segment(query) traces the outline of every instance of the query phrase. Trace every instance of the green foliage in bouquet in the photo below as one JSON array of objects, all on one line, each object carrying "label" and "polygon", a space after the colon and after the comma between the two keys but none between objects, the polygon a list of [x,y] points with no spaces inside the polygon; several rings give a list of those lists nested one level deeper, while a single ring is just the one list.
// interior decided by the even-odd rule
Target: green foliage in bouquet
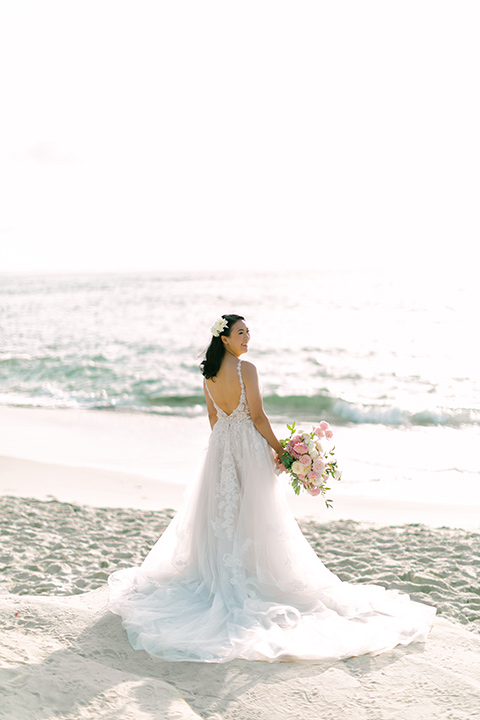
[{"label": "green foliage in bouquet", "polygon": [[[289,437],[279,441],[284,449],[281,460],[284,469],[290,476],[290,480],[294,493],[299,496],[301,489],[306,490],[309,494],[315,496],[320,494],[325,495],[330,489],[326,483],[333,479],[340,480],[341,476],[335,454],[335,447],[329,450],[324,448],[321,440],[330,440],[334,434],[327,421],[322,421],[309,433],[302,430],[297,430],[295,422],[287,426],[290,433]],[[327,508],[332,507],[332,500],[326,497],[325,502]]]}]

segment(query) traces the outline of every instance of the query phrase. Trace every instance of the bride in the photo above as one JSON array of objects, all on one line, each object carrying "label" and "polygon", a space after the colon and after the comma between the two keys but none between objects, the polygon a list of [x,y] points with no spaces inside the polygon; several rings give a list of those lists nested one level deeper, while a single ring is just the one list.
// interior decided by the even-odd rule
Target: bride
[{"label": "bride", "polygon": [[204,465],[199,477],[188,489],[185,503],[139,567],[120,570],[110,575],[110,610],[120,615],[132,646],[164,659],[223,663],[235,659],[273,661],[301,659],[341,659],[360,654],[385,652],[397,645],[426,640],[436,609],[410,600],[408,595],[373,585],[353,585],[342,581],[322,564],[297,525],[276,476],[273,449],[278,461],[284,451],[265,415],[255,366],[239,358],[247,352],[250,335],[243,316],[223,315],[212,328],[212,339],[200,368],[204,376],[204,390],[212,432]]}]

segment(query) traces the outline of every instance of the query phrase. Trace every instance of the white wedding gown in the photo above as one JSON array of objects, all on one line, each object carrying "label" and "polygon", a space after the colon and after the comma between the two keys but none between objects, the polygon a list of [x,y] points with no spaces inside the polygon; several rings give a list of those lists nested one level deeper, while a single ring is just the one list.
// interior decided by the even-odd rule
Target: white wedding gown
[{"label": "white wedding gown", "polygon": [[202,472],[189,491],[186,501],[140,566],[115,572],[110,577],[110,610],[120,615],[132,646],[164,659],[222,663],[236,659],[272,661],[291,659],[340,659],[367,653],[380,653],[400,644],[426,640],[435,612],[435,608],[410,600],[408,595],[373,585],[354,585],[342,581],[324,566],[304,537],[291,512],[275,474],[271,448],[256,429],[250,417],[239,360],[238,368],[242,395],[238,406],[229,416],[216,406],[218,419],[214,426]]}]

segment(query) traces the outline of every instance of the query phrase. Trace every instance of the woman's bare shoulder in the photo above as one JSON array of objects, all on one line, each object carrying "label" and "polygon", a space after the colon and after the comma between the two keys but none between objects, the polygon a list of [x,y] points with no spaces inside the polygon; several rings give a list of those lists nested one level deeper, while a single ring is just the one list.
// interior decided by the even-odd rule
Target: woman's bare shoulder
[{"label": "woman's bare shoulder", "polygon": [[247,379],[253,379],[257,377],[257,371],[255,365],[249,361],[242,361],[241,365],[242,369],[242,375]]}]

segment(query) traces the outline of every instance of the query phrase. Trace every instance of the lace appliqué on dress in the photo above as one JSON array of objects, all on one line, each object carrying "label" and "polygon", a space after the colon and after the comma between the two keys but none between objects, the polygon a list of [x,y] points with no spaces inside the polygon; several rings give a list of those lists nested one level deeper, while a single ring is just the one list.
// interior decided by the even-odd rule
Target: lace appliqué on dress
[{"label": "lace appliqu\u00e9 on dress", "polygon": [[227,456],[222,464],[220,476],[220,481],[216,489],[215,496],[218,501],[218,514],[215,520],[211,522],[214,533],[216,537],[220,537],[224,531],[226,536],[231,542],[234,532],[234,522],[240,499],[240,493],[234,465]]},{"label": "lace appliqu\u00e9 on dress", "polygon": [[236,516],[241,496],[239,479],[235,459],[240,450],[239,439],[236,433],[232,431],[232,425],[251,419],[246,400],[245,388],[241,372],[241,361],[239,360],[237,368],[241,389],[239,403],[232,413],[228,414],[219,407],[215,402],[205,381],[205,385],[208,394],[217,412],[217,422],[215,426],[217,440],[223,448],[223,454],[217,486],[215,492],[215,496],[218,501],[217,510],[217,517],[210,522],[215,536],[219,539],[224,533],[229,542],[233,540]]},{"label": "lace appliqu\u00e9 on dress", "polygon": [[[245,584],[246,578],[246,573],[243,561],[240,557],[236,557],[231,553],[225,553],[222,558],[224,566],[231,569],[230,583],[233,585]],[[243,556],[252,545],[252,540],[248,537],[244,542],[241,549],[240,555]]]}]

